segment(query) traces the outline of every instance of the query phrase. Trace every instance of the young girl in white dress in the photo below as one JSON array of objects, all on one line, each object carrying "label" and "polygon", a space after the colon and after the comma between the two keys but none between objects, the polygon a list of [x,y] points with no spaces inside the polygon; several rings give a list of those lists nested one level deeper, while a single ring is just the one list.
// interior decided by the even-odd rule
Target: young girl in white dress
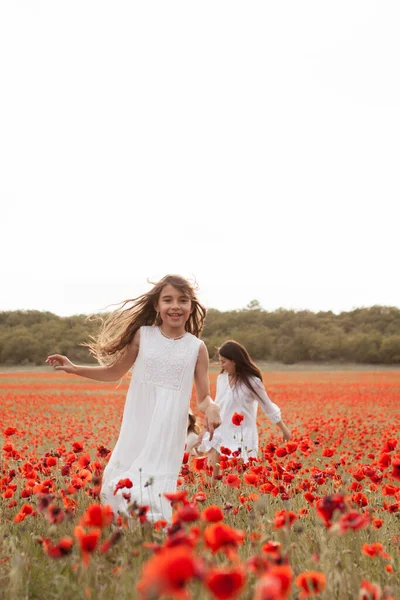
[{"label": "young girl in white dress", "polygon": [[[260,405],[267,417],[281,429],[285,440],[290,439],[290,431],[282,420],[280,408],[270,400],[264,388],[261,372],[251,359],[246,349],[236,341],[230,340],[223,344],[219,349],[219,357],[222,370],[217,379],[217,387],[215,403],[219,405],[222,423],[212,439],[206,431],[199,449],[207,453],[209,462],[214,467],[214,476],[218,473],[218,463],[221,447],[227,448],[233,452],[240,450],[240,456],[246,463],[250,457],[256,457],[258,450],[258,432],[256,424],[258,405]],[[236,412],[244,417],[239,427],[233,423],[232,418]]]},{"label": "young girl in white dress", "polygon": [[[153,521],[160,519],[171,520],[171,506],[163,494],[174,492],[184,452],[190,398],[194,377],[198,410],[205,415],[205,425],[211,439],[220,422],[219,408],[210,398],[208,374],[208,355],[206,347],[199,338],[207,311],[197,300],[193,287],[183,277],[168,274],[149,291],[132,301],[126,301],[106,319],[98,338],[88,347],[102,366],[77,366],[66,357],[56,354],[49,356],[46,362],[59,370],[100,381],[119,381],[133,365],[133,370],[127,395],[119,437],[102,477],[101,502],[111,505],[115,514],[129,515],[129,505],[136,501],[139,505],[149,505],[148,518]],[[128,478],[133,485],[129,488],[118,483]]]},{"label": "young girl in white dress", "polygon": [[188,421],[188,426],[186,438],[185,451],[191,454],[196,456],[200,456],[202,454],[198,451],[198,447],[201,443],[200,428],[197,424],[196,416],[189,410]]}]

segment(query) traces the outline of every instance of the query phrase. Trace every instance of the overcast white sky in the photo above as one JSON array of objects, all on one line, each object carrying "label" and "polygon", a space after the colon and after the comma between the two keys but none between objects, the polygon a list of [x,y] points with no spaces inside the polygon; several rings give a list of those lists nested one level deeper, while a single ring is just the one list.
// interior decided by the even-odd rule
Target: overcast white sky
[{"label": "overcast white sky", "polygon": [[0,311],[20,308],[48,310],[64,315],[95,311],[148,290],[147,278],[157,279],[169,272],[196,277],[204,304],[223,310],[241,307],[256,297],[266,309],[287,308],[339,311],[372,304],[400,305],[399,283],[400,47],[398,1],[244,1],[226,0],[134,2],[20,0],[0,3],[0,178],[1,220]]}]

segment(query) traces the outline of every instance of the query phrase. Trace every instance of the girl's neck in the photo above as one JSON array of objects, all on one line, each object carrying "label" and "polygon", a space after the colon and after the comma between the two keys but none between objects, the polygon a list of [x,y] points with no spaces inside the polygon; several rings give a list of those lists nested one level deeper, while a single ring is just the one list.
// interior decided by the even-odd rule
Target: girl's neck
[{"label": "girl's neck", "polygon": [[228,372],[228,380],[231,387],[235,386],[237,382],[237,375],[236,373],[230,374]]},{"label": "girl's neck", "polygon": [[183,337],[185,335],[186,331],[184,327],[180,328],[175,328],[166,326],[162,323],[159,327],[161,334],[170,339],[179,339]]}]

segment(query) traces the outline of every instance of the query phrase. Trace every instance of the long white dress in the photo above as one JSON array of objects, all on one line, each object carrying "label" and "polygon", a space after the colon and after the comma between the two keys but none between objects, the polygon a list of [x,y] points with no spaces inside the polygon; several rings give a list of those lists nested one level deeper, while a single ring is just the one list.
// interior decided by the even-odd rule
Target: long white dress
[{"label": "long white dress", "polygon": [[[257,410],[259,404],[266,415],[274,424],[281,420],[281,412],[279,407],[269,399],[262,381],[256,377],[250,377],[251,384],[258,396],[249,389],[243,382],[239,382],[231,388],[228,373],[224,372],[218,376],[215,402],[219,405],[222,423],[214,433],[213,438],[210,442],[208,433],[205,433],[202,443],[199,447],[199,451],[207,452],[213,448],[220,452],[221,446],[228,448],[232,451],[242,450],[240,455],[245,462],[250,457],[257,457],[258,447]],[[232,423],[232,417],[235,412],[245,416],[239,427]]]},{"label": "long white dress", "polygon": [[[108,464],[104,470],[100,501],[111,506],[116,514],[128,515],[127,506],[135,500],[140,504],[150,506],[147,517],[153,521],[164,519],[170,522],[172,511],[170,502],[164,498],[164,492],[174,492],[183,458],[188,419],[188,414],[195,367],[202,342],[196,337],[189,333],[177,340],[166,338],[158,327],[144,326],[140,328],[140,340],[139,351],[134,365],[127,395],[119,437]],[[133,488],[119,490],[114,494],[115,488],[119,481],[128,477],[133,483]],[[130,494],[129,502],[123,495]]]}]

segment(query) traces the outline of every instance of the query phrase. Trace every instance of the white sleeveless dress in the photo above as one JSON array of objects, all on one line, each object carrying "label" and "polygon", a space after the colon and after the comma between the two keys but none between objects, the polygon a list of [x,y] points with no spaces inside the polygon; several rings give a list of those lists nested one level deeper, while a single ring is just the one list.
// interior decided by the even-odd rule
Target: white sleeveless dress
[{"label": "white sleeveless dress", "polygon": [[[100,501],[111,506],[116,514],[128,515],[127,506],[135,500],[140,504],[149,506],[147,517],[153,521],[160,519],[170,521],[172,512],[170,504],[163,494],[175,491],[184,452],[190,399],[192,390],[194,372],[200,347],[203,342],[188,332],[178,340],[166,338],[158,327],[144,326],[140,328],[140,340],[139,351],[134,365],[127,395],[119,437],[108,464],[104,470]],[[114,494],[115,487],[120,480],[128,478],[134,483],[132,488],[119,490]],[[130,500],[123,498],[128,492]]]}]

